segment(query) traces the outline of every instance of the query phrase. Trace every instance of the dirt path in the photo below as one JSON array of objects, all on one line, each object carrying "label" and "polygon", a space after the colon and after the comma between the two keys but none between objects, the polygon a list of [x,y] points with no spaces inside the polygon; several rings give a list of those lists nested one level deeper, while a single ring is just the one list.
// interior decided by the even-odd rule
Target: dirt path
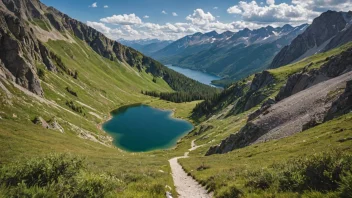
[{"label": "dirt path", "polygon": [[[188,156],[189,152],[185,152],[184,156],[178,157],[173,158],[169,160],[170,166],[172,171],[172,175],[176,189],[177,193],[179,194],[178,198],[212,198],[211,194],[208,194],[206,189],[203,187],[196,181],[191,177],[187,175],[187,173],[183,170],[182,166],[178,163],[178,159],[185,158],[189,157]],[[201,146],[196,146],[194,140],[193,140],[191,145],[192,147],[188,150],[190,151],[194,150],[200,147]]]}]

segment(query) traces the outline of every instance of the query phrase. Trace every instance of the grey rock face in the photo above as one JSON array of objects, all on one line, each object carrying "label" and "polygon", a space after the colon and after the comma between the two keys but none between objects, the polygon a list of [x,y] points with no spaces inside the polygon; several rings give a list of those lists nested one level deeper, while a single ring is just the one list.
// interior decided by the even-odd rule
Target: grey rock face
[{"label": "grey rock face", "polygon": [[38,49],[38,45],[37,41],[33,36],[28,29],[26,29],[20,19],[6,14],[0,10],[0,58],[6,68],[15,78],[16,83],[36,94],[42,96],[44,94],[40,84],[40,82],[36,74],[36,67],[34,66],[35,60],[39,60]]},{"label": "grey rock face", "polygon": [[[208,150],[207,155],[218,153],[224,153],[256,143],[286,137],[293,134],[313,127],[319,124],[352,111],[352,48],[330,58],[321,68],[303,72],[292,75],[276,97],[276,101],[266,101],[260,109],[249,116],[249,122],[238,132],[223,140],[221,144],[213,147]],[[255,90],[268,84],[270,78],[257,77],[257,80],[262,79],[263,84],[258,82],[253,83],[250,90]],[[343,93],[338,92],[341,88],[345,89]]]},{"label": "grey rock face", "polygon": [[248,122],[253,120],[259,116],[260,115],[264,113],[265,115],[266,110],[270,108],[272,105],[276,103],[277,102],[273,99],[270,98],[262,104],[261,108],[257,110],[248,116],[248,120],[247,120]]},{"label": "grey rock face", "polygon": [[348,23],[350,22],[345,19],[351,19],[352,12],[345,13],[343,12],[327,11],[313,21],[313,22],[306,30],[306,31],[293,40],[291,44],[283,48],[275,57],[273,61],[270,66],[270,68],[277,68],[299,60],[307,51],[312,50],[314,51],[310,53],[312,55],[317,52],[326,51],[346,43],[351,40],[352,36],[352,30],[348,29]]},{"label": "grey rock face", "polygon": [[344,93],[334,102],[333,103],[326,116],[325,117],[324,121],[327,121],[345,114],[352,112],[352,81],[348,81],[346,84],[346,87]]},{"label": "grey rock face", "polygon": [[282,87],[280,91],[276,97],[276,101],[280,101],[294,94],[306,89],[319,83],[338,76],[348,72],[352,70],[352,48],[351,48],[334,57],[330,57],[328,62],[323,65],[320,69],[314,69],[308,72],[302,71],[304,72],[294,74],[288,78],[286,84]]},{"label": "grey rock face", "polygon": [[272,74],[268,71],[263,71],[263,72],[256,74],[246,95],[240,99],[240,100],[236,105],[232,113],[236,114],[241,113],[250,109],[256,106],[262,102],[268,97],[266,93],[261,90],[261,89],[272,85],[275,83],[275,79]]}]

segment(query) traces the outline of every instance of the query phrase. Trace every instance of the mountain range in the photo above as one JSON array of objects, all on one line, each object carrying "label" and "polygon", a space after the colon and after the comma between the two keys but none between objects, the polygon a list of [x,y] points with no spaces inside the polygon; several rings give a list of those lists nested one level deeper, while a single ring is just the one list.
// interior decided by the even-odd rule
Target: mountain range
[{"label": "mountain range", "polygon": [[294,39],[290,45],[284,47],[275,57],[273,61],[270,66],[270,68],[275,68],[292,63],[296,62],[317,53],[324,52],[342,45],[352,40],[352,12],[343,12],[327,11],[320,16],[313,20],[312,24],[309,26],[305,32]]},{"label": "mountain range", "polygon": [[[38,0],[0,0],[0,197],[161,197],[327,197],[351,197],[352,165],[352,46],[351,22],[352,12],[325,11],[309,25],[274,27],[269,26],[254,30],[245,29],[235,33],[228,31],[220,34],[216,32],[200,33],[184,37],[150,55],[162,61],[174,61],[182,66],[228,77],[221,83],[228,84],[222,90],[202,84],[172,70],[138,50],[121,44],[132,45],[135,41],[111,40],[98,31],[52,7],[47,6]],[[136,105],[141,104],[156,108],[154,112],[178,123],[185,119],[194,127],[176,140],[173,148],[135,153],[122,150],[114,141],[124,137],[107,133],[104,129],[104,124],[119,112],[123,114]],[[145,135],[150,126],[145,124],[145,116],[152,120],[153,113],[141,114],[134,112],[135,117],[127,121],[145,136],[138,143],[156,140]],[[156,40],[142,40],[135,43],[146,46],[161,42]],[[159,133],[171,132],[166,130]]]},{"label": "mountain range", "polygon": [[149,39],[133,40],[129,40],[119,39],[117,41],[126,46],[128,46],[137,50],[143,53],[144,54],[149,56],[158,51],[164,48],[173,42],[174,41],[168,40]]},{"label": "mountain range", "polygon": [[247,76],[257,71],[260,71],[269,66],[273,58],[284,46],[289,44],[298,35],[302,33],[308,27],[307,23],[296,27],[288,25],[281,27],[274,28],[269,26],[254,30],[250,30],[247,28],[237,32],[233,32],[227,31],[221,34],[214,31],[203,34],[197,33],[180,39],[172,43],[166,47],[152,54],[152,57],[166,64],[171,64],[179,66],[202,71],[224,77],[229,81],[235,81]]}]

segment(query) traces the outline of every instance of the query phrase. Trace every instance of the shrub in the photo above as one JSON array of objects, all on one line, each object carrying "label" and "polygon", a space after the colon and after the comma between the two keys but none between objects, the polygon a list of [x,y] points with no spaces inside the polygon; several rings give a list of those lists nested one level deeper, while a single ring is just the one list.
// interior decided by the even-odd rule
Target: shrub
[{"label": "shrub", "polygon": [[39,77],[39,78],[43,80],[45,77],[45,71],[43,69],[39,68],[37,72],[37,73]]},{"label": "shrub", "polygon": [[341,178],[341,180],[339,188],[339,197],[344,198],[348,198],[352,197],[352,173],[350,172],[348,173],[344,176]]},{"label": "shrub", "polygon": [[78,97],[78,94],[73,90],[69,87],[67,87],[65,88],[67,92],[76,97]]},{"label": "shrub", "polygon": [[229,187],[226,191],[224,191],[220,192],[216,197],[221,198],[238,198],[243,197],[243,192],[234,186]]},{"label": "shrub", "polygon": [[66,105],[74,111],[81,114],[85,115],[84,110],[85,109],[81,106],[79,106],[72,101],[66,101]]},{"label": "shrub", "polygon": [[[350,180],[348,176],[344,176],[352,169],[352,156],[348,154],[344,154],[335,151],[328,153],[323,153],[307,158],[300,158],[295,160],[291,160],[285,163],[279,164],[275,164],[268,168],[260,171],[256,171],[248,173],[248,179],[245,185],[251,187],[258,189],[267,189],[277,184],[277,191],[287,191],[302,192],[307,190],[320,191],[333,191],[337,190],[340,184],[341,186],[345,185],[344,189],[348,189]],[[343,177],[345,181],[341,183]]]},{"label": "shrub", "polygon": [[99,175],[87,172],[85,164],[82,158],[74,157],[65,154],[61,155],[51,155],[47,157],[29,160],[23,164],[17,163],[3,166],[0,170],[0,181],[1,185],[0,192],[8,197],[90,197],[105,197],[111,195],[116,192],[115,189],[117,189],[120,182],[114,177],[103,174]]}]

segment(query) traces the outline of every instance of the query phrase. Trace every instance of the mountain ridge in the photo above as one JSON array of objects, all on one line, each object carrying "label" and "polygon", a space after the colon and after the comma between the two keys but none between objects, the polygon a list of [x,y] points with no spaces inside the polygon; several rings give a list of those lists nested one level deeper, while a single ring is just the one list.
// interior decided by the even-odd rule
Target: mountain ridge
[{"label": "mountain ridge", "polygon": [[253,30],[246,28],[237,32],[225,32],[221,34],[214,34],[214,32],[206,33],[198,33],[181,38],[158,52],[151,55],[162,62],[179,66],[203,71],[224,77],[227,77],[229,81],[234,81],[238,80],[264,68],[269,65],[273,57],[281,48],[292,40],[309,25],[304,24],[296,27],[288,25],[276,28],[269,26]]},{"label": "mountain ridge", "polygon": [[329,11],[323,13],[318,17],[313,20],[312,24],[308,27],[306,31],[293,40],[291,44],[285,47],[276,55],[271,64],[269,68],[275,68],[292,63],[296,62],[304,58],[317,53],[327,51],[333,48],[340,46],[345,43],[351,41],[351,28],[350,24],[352,21],[352,11],[346,12],[338,12],[329,10]]}]

